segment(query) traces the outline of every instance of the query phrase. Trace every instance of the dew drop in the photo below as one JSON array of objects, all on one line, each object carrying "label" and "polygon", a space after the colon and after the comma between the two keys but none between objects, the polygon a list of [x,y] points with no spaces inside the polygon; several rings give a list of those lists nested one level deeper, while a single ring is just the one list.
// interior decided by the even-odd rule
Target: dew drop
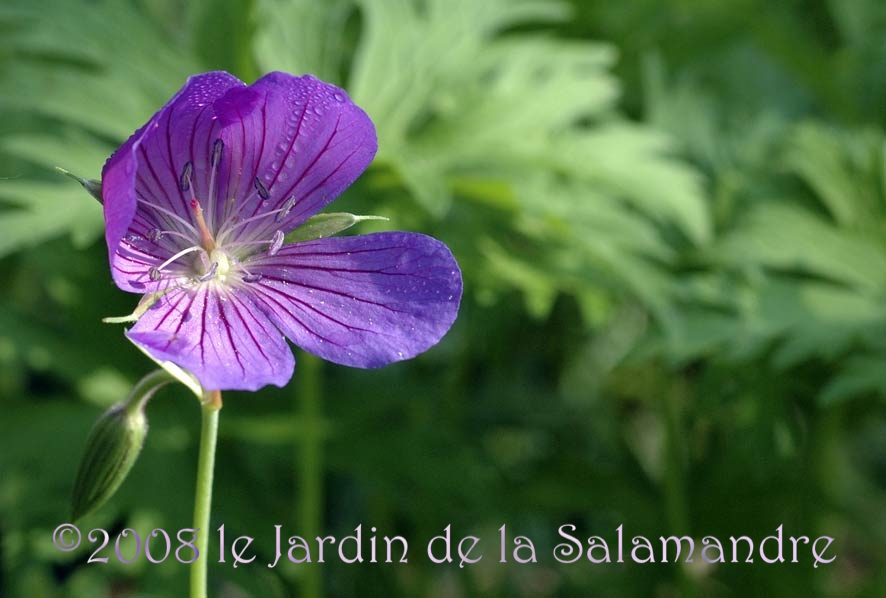
[{"label": "dew drop", "polygon": [[253,273],[248,273],[242,276],[242,281],[246,283],[257,283],[263,279],[263,275],[261,273],[251,274]]},{"label": "dew drop", "polygon": [[336,101],[341,103],[345,101],[344,97],[341,93],[337,92],[333,94],[333,96]]}]

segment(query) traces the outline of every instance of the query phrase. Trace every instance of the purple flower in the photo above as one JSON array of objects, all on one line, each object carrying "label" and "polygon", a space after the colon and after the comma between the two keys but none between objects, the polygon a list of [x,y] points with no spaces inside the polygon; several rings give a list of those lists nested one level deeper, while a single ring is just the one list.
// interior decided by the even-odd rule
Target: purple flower
[{"label": "purple flower", "polygon": [[103,168],[102,193],[113,281],[123,290],[144,294],[146,308],[126,335],[156,359],[170,361],[193,373],[205,388],[213,390],[255,390],[267,384],[285,385],[292,376],[295,361],[285,339],[329,361],[371,369],[415,356],[437,343],[454,322],[461,295],[461,274],[447,246],[425,235],[401,232],[323,238],[287,244],[285,236],[333,200],[365,170],[375,155],[378,143],[372,121],[341,89],[311,77],[272,72],[249,86],[223,71],[193,76],[169,102],[114,153]]}]

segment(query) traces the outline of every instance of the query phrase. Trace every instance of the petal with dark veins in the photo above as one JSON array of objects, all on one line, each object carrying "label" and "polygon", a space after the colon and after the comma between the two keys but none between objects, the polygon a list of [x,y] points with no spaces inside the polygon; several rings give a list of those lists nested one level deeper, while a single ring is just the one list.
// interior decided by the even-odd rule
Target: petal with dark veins
[{"label": "petal with dark veins", "polygon": [[246,294],[215,288],[210,284],[203,284],[196,287],[184,287],[167,293],[148,310],[126,334],[130,339],[145,349],[156,359],[170,361],[194,374],[203,387],[210,390],[256,390],[268,384],[284,386],[293,375],[294,357],[283,336]]},{"label": "petal with dark veins", "polygon": [[451,326],[456,317],[462,290],[460,271],[449,249],[439,241],[419,233],[388,232],[349,237],[331,237],[285,246],[274,256],[255,257],[250,263],[250,270],[263,278],[251,285],[253,301],[296,345],[327,360],[355,367],[374,368],[415,356],[436,344]]}]

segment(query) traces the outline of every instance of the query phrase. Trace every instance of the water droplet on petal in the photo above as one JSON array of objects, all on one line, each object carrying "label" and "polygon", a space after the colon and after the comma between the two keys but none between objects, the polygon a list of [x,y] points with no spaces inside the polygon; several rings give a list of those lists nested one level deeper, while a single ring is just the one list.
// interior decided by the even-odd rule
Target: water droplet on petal
[{"label": "water droplet on petal", "polygon": [[342,102],[346,101],[342,93],[336,92],[333,96],[336,101],[338,102]]}]

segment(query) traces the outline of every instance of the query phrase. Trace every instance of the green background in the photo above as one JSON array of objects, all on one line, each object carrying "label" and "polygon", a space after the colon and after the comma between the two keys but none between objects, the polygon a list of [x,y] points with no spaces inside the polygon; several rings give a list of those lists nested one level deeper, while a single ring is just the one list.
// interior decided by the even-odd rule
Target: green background
[{"label": "green background", "polygon": [[[130,1],[2,0],[0,15],[0,596],[182,596],[189,570],[171,558],[154,566],[141,555],[135,563],[90,563],[89,528],[177,531],[191,525],[199,418],[197,401],[182,387],[164,388],[149,405],[150,432],[140,460],[115,498],[81,523],[83,547],[64,554],[50,542],[54,527],[67,520],[74,474],[92,422],[151,369],[148,361],[103,317],[129,314],[137,300],[110,282],[100,206],[53,166],[96,178],[106,157],[196,72],[225,68],[249,83],[266,71],[310,72],[345,87],[376,123],[381,149],[370,170],[330,209],[387,216],[391,221],[360,224],[357,232],[398,228],[432,234],[450,245],[464,270],[465,293],[458,321],[440,345],[409,362],[374,371],[348,370],[296,352],[297,370],[288,388],[224,395],[211,526],[225,525],[226,537],[253,536],[256,562],[233,568],[232,560],[209,567],[214,596],[886,596],[886,217],[886,4],[879,0],[657,0],[565,2],[517,0],[278,0]],[[275,524],[289,535],[345,537],[361,524],[367,561],[371,528],[409,540],[408,562],[346,564],[328,550],[324,564],[265,566],[273,557]],[[660,563],[659,536],[749,536],[757,544],[783,524],[786,563],[703,563]],[[558,563],[553,556],[563,524],[576,525],[575,537],[602,536],[615,551],[616,531],[651,539],[657,563]],[[429,562],[425,544],[450,524],[454,540],[477,535],[482,561],[463,567]],[[831,563],[815,567],[809,546],[791,564],[789,536],[832,536]],[[509,556],[517,534],[532,540],[538,563],[499,562],[499,527],[507,525]]]}]

